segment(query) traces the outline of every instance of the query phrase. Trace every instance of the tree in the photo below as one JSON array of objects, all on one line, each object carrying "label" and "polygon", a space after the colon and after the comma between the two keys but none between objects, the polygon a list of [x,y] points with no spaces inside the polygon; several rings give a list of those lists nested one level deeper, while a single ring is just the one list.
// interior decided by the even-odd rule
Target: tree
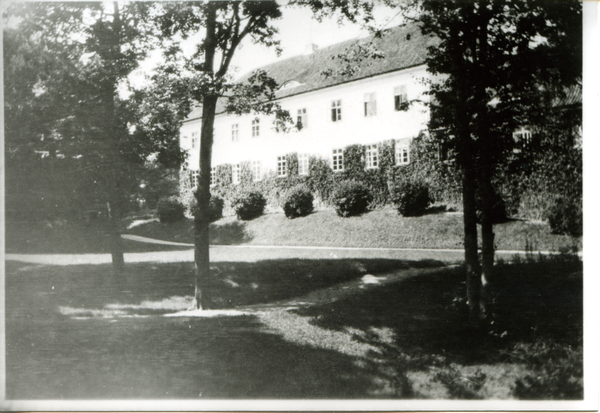
[{"label": "tree", "polygon": [[231,113],[275,113],[278,122],[290,121],[289,114],[281,109],[273,101],[277,84],[263,72],[255,72],[246,84],[234,84],[227,75],[237,48],[247,36],[255,43],[278,49],[279,42],[274,39],[277,30],[270,25],[270,21],[281,17],[280,6],[274,1],[210,1],[205,3],[181,3],[164,5],[164,11],[157,20],[164,38],[171,38],[177,34],[186,37],[191,33],[204,29],[204,36],[191,59],[181,59],[180,51],[175,43],[168,48],[166,58],[173,63],[164,70],[186,76],[192,100],[202,106],[202,116],[198,186],[195,196],[197,200],[197,212],[195,216],[195,308],[209,309],[212,305],[209,289],[210,262],[209,251],[209,214],[211,161],[214,121],[218,105],[222,104],[225,110]]},{"label": "tree", "polygon": [[[111,5],[100,3],[31,3],[11,6],[4,14],[5,21],[10,23],[5,31],[5,57],[8,69],[5,73],[5,84],[13,85],[7,93],[7,150],[13,154],[25,146],[28,150],[20,151],[30,163],[39,161],[39,153],[48,151],[51,158],[61,159],[60,163],[86,173],[76,173],[83,180],[82,187],[97,188],[95,193],[107,208],[111,229],[111,254],[115,273],[120,273],[124,263],[119,224],[125,201],[126,185],[130,185],[135,181],[126,178],[143,162],[148,154],[139,143],[140,134],[130,134],[130,110],[118,90],[151,47],[152,33],[148,21],[152,4],[140,2],[120,4],[116,2]],[[26,76],[20,78],[22,70],[26,68]]]},{"label": "tree", "polygon": [[[512,133],[518,125],[543,123],[546,111],[552,107],[552,100],[564,94],[565,89],[581,80],[581,3],[576,1],[552,2],[537,0],[518,2],[499,0],[464,2],[436,0],[425,0],[415,4],[417,11],[416,19],[424,34],[434,34],[441,40],[437,48],[430,48],[426,62],[433,79],[430,92],[432,97],[430,130],[437,131],[434,136],[454,150],[462,178],[468,301],[472,320],[478,319],[481,304],[485,308],[485,300],[480,300],[486,284],[493,281],[494,239],[492,213],[494,193],[492,180],[495,173],[513,147]],[[476,195],[481,196],[482,260],[480,269],[477,253]]]},{"label": "tree", "polygon": [[[581,2],[574,0],[561,1],[531,0],[517,2],[506,0],[482,0],[466,1],[444,0],[412,0],[401,4],[391,0],[385,4],[400,9],[407,21],[416,22],[424,35],[434,35],[440,40],[439,44],[428,49],[427,63],[431,98],[429,129],[435,142],[456,154],[456,163],[461,176],[464,219],[464,242],[468,301],[471,321],[477,322],[485,310],[485,285],[493,280],[494,244],[493,221],[494,189],[492,183],[499,169],[510,156],[515,143],[511,134],[519,125],[537,125],[543,128],[553,109],[554,102],[564,96],[568,87],[580,83],[582,71],[582,33]],[[340,56],[344,66],[334,74],[351,76],[364,59],[383,57],[367,43]],[[327,15],[335,11],[357,17],[364,2],[352,2],[352,10],[336,1],[299,0],[295,3],[310,5],[315,12]],[[372,16],[367,7],[363,20],[375,38],[385,34],[371,22]],[[478,254],[477,215],[478,204],[481,205],[482,261],[480,265]]]}]

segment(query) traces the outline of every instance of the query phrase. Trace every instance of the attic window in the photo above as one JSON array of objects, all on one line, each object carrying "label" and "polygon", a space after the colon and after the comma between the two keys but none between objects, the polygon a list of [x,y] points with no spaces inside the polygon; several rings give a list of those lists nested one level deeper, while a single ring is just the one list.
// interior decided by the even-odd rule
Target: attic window
[{"label": "attic window", "polygon": [[280,88],[280,90],[291,89],[297,87],[301,85],[299,82],[292,80],[284,83]]}]

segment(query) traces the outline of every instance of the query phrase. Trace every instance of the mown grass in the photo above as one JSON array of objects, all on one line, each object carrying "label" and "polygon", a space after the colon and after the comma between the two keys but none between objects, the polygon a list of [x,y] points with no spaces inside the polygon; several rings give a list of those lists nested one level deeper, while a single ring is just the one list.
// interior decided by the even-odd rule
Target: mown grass
[{"label": "mown grass", "polygon": [[[7,253],[28,253],[49,254],[68,253],[72,254],[83,253],[109,253],[111,249],[111,242],[109,233],[104,223],[91,224],[63,222],[19,222],[5,221],[5,241]],[[160,251],[181,250],[183,247],[141,243],[122,239],[124,252],[143,252]]]},{"label": "mown grass", "polygon": [[[244,244],[257,245],[363,247],[459,249],[463,246],[463,228],[462,215],[454,213],[433,213],[418,217],[401,217],[394,209],[382,209],[351,218],[338,218],[334,211],[317,211],[305,217],[294,219],[287,219],[283,213],[268,214],[247,222],[239,221],[234,217],[226,217],[212,224],[210,228],[211,244],[230,245]],[[581,240],[566,236],[552,234],[547,224],[522,221],[510,221],[494,227],[497,249],[508,250],[523,250],[528,246],[536,250],[544,250],[557,251],[574,246],[581,249]],[[187,220],[171,225],[154,222],[134,228],[129,233],[171,241],[193,243],[193,221]]]},{"label": "mown grass", "polygon": [[[435,268],[436,263],[365,259],[315,260],[265,260],[254,263],[236,262],[218,263],[212,267],[210,293],[219,307],[239,309],[247,315],[200,318],[184,317],[167,318],[160,315],[187,309],[193,293],[193,269],[191,263],[163,264],[127,264],[124,278],[114,279],[108,265],[54,267],[6,263],[6,365],[8,398],[252,398],[349,398],[578,399],[582,397],[582,270],[580,261],[564,256],[535,260],[531,257],[516,264],[499,264],[489,322],[475,329],[467,324],[462,268]],[[391,280],[383,285],[362,283],[364,274]],[[401,274],[392,279],[390,272]]]}]

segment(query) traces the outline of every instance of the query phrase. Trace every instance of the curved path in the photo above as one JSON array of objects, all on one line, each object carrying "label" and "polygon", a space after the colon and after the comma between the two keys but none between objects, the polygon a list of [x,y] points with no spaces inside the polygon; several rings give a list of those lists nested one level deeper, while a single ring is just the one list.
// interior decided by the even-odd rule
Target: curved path
[{"label": "curved path", "polygon": [[[245,245],[226,246],[212,245],[210,249],[211,262],[252,262],[271,259],[354,259],[358,258],[416,260],[432,259],[449,263],[463,261],[465,251],[457,249],[414,249],[392,248],[362,248],[328,247],[280,246]],[[110,254],[11,254],[5,254],[5,260],[50,265],[107,264],[111,262]],[[152,262],[192,262],[194,257],[193,249],[187,250],[125,253],[125,261],[129,263]],[[158,240],[134,235],[124,234],[123,238],[135,241],[155,244],[192,247],[194,245]],[[497,256],[509,259],[515,255],[524,255],[525,251],[496,251]],[[552,254],[553,252],[546,251],[541,254]]]}]

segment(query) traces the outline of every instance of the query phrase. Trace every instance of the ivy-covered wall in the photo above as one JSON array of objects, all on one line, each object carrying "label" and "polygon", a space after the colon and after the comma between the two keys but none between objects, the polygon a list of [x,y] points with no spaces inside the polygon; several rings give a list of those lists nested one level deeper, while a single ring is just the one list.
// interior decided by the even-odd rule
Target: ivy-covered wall
[{"label": "ivy-covered wall", "polygon": [[[436,167],[440,162],[428,156],[425,136],[419,136],[411,141],[411,163],[407,165],[395,165],[395,140],[386,141],[378,143],[378,168],[366,168],[366,145],[351,145],[344,148],[343,156],[344,170],[333,172],[329,159],[313,156],[309,158],[308,175],[299,175],[298,153],[290,153],[286,155],[287,176],[278,178],[275,171],[266,171],[261,181],[253,181],[250,161],[240,163],[240,179],[238,184],[232,184],[232,165],[228,164],[216,166],[216,183],[211,189],[211,193],[225,200],[224,215],[232,215],[231,202],[238,193],[248,191],[259,191],[267,198],[267,210],[272,212],[281,210],[288,191],[301,184],[309,189],[315,197],[316,208],[322,209],[331,207],[331,196],[338,182],[352,179],[364,183],[371,189],[373,196],[372,208],[380,208],[390,203],[390,192],[398,182],[409,179],[418,179],[428,183],[434,196],[441,201],[456,201],[457,197],[449,189],[454,189],[455,185],[449,173],[440,177]],[[183,193],[191,191],[190,184],[182,185],[182,202],[187,203],[192,197]]]},{"label": "ivy-covered wall", "polygon": [[[267,171],[262,180],[253,182],[250,162],[240,163],[240,184],[232,184],[232,164],[219,165],[216,169],[216,183],[211,189],[212,194],[225,199],[224,215],[233,215],[230,205],[233,198],[239,193],[245,191],[259,191],[267,198],[267,211],[280,212],[288,191],[298,185],[303,185],[314,194],[316,209],[330,208],[332,193],[340,181],[351,179],[362,182],[370,188],[373,195],[372,208],[379,208],[391,203],[391,190],[404,180],[416,181],[426,184],[436,203],[461,210],[462,204],[460,173],[456,169],[453,161],[440,161],[437,143],[423,134],[411,140],[410,147],[410,163],[405,165],[395,165],[395,141],[385,141],[378,144],[378,168],[366,168],[366,145],[350,145],[343,149],[344,171],[333,172],[330,159],[313,156],[309,158],[308,175],[299,175],[298,155],[294,153],[286,154],[287,176],[278,178],[275,171]],[[528,155],[524,153],[506,163],[496,174],[494,186],[505,202],[509,215],[532,219],[545,219],[548,211],[560,196],[578,199],[582,197],[582,174],[581,147],[574,147],[572,143],[554,142],[550,138],[557,140],[557,132],[549,138],[539,131],[539,147]],[[187,206],[193,201],[192,187],[188,172],[180,175],[180,201]],[[561,139],[566,141],[569,135]]]}]

